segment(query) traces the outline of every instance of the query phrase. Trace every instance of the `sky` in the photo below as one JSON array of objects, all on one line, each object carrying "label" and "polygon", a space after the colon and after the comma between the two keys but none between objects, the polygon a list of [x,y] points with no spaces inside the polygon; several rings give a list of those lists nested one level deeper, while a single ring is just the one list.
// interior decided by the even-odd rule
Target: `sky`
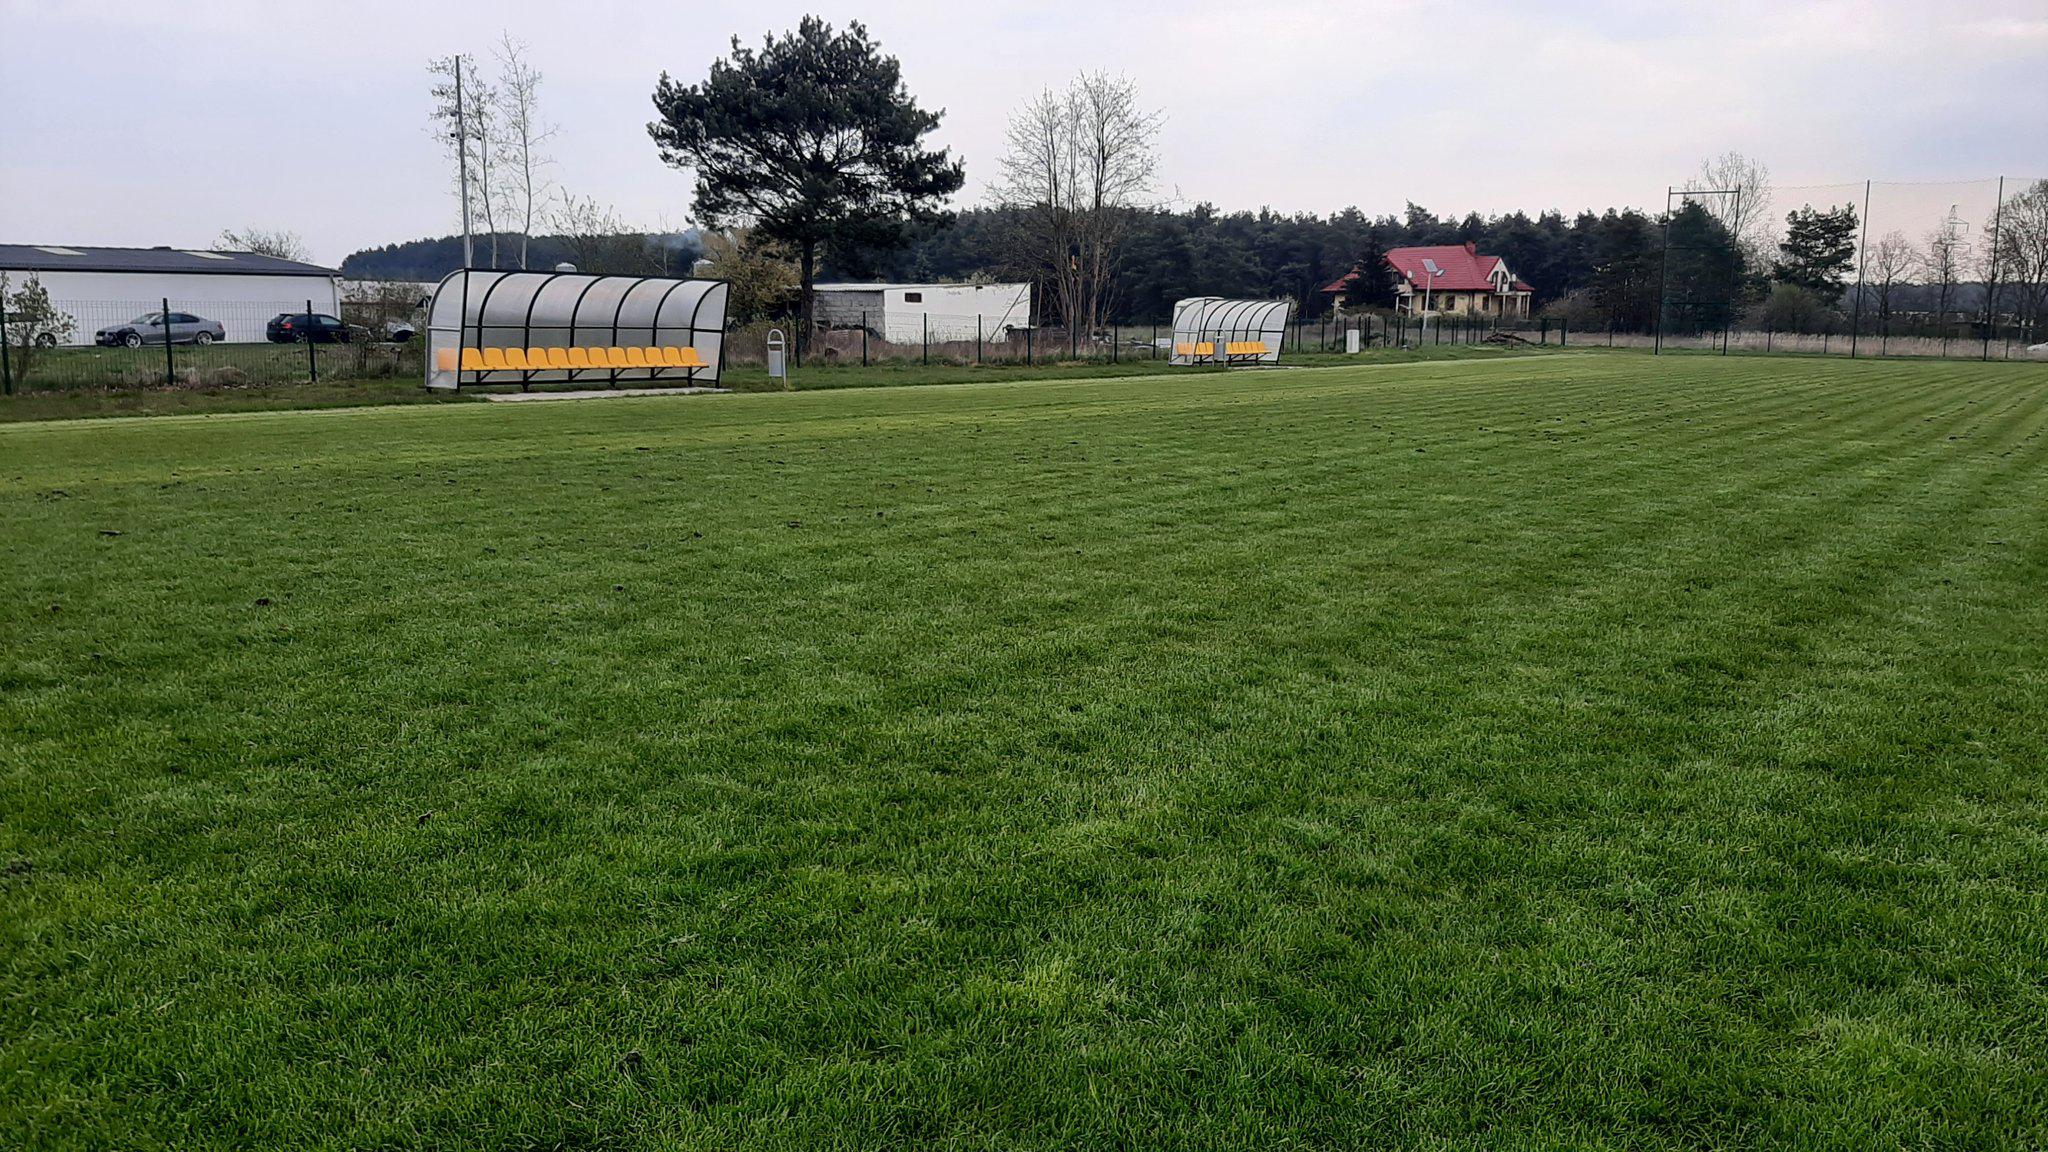
[{"label": "sky", "polygon": [[0,0],[0,242],[191,247],[212,244],[223,229],[282,228],[303,236],[316,260],[332,264],[359,248],[459,230],[448,161],[426,127],[430,59],[465,51],[485,65],[502,33],[522,40],[543,76],[542,113],[557,126],[549,178],[648,229],[690,225],[690,174],[663,165],[645,131],[658,76],[696,81],[736,34],[751,44],[813,12],[838,25],[857,19],[896,57],[919,104],[945,112],[933,139],[967,162],[961,206],[985,203],[1009,115],[1033,95],[1089,69],[1125,73],[1163,117],[1157,201],[1276,211],[1399,213],[1410,200],[1442,213],[1656,206],[1708,156],[1735,149],[1765,162],[1780,185],[1961,181],[2048,171],[2048,0],[1667,4],[1593,0],[1340,3],[1184,0],[1169,4],[1039,0],[1026,4],[846,3],[368,0],[314,6],[251,0],[120,3],[109,0]]}]

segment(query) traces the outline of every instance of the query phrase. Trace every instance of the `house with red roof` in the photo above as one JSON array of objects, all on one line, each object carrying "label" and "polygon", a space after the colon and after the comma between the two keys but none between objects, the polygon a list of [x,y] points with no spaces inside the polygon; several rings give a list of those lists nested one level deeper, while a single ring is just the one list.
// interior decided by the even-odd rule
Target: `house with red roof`
[{"label": "house with red roof", "polygon": [[[1385,258],[1395,274],[1396,311],[1419,315],[1426,310],[1434,314],[1474,315],[1512,319],[1529,317],[1533,287],[1515,277],[1500,256],[1481,255],[1473,242],[1458,245],[1402,247],[1389,250]],[[1356,269],[1323,289],[1337,304],[1357,276]]]}]

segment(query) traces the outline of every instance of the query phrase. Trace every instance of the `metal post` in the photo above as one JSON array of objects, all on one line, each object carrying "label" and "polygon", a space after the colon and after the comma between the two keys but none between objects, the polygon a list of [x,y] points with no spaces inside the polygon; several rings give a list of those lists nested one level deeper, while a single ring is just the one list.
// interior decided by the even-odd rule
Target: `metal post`
[{"label": "metal post", "polygon": [[1670,202],[1672,189],[1667,186],[1667,199],[1662,230],[1662,254],[1660,258],[1660,296],[1656,322],[1656,329],[1653,339],[1653,355],[1661,355],[1661,342],[1665,321],[1665,301],[1668,294],[1668,264],[1670,221],[1671,215]]},{"label": "metal post", "polygon": [[170,311],[167,298],[161,298],[160,326],[162,331],[166,356],[166,387],[176,387],[174,358],[171,337]]},{"label": "metal post", "polygon": [[983,363],[983,319],[980,313],[977,314],[976,361],[977,367]]},{"label": "metal post", "polygon": [[1033,365],[1033,348],[1035,340],[1035,336],[1036,324],[1027,327],[1027,367]]},{"label": "metal post", "polygon": [[1863,304],[1870,199],[1872,182],[1867,179],[1858,248],[1858,278],[1856,284],[1856,301],[1852,313],[1852,333],[1850,359],[1857,359],[1860,336],[1860,320]]},{"label": "metal post", "polygon": [[1988,361],[1992,326],[1995,316],[1995,306],[2000,257],[2000,245],[2002,225],[2003,191],[2005,179],[2002,175],[1998,183],[1998,189],[1994,212],[1994,225],[1991,244],[1986,289],[1985,324],[1983,340],[1983,359]]},{"label": "metal post", "polygon": [[1111,360],[1113,365],[1120,362],[1120,354],[1119,349],[1120,341],[1119,326],[1113,323],[1110,327]]},{"label": "metal post", "polygon": [[923,344],[922,351],[922,361],[924,365],[929,366],[929,312],[921,313],[922,335]]},{"label": "metal post", "polygon": [[1157,338],[1158,324],[1155,322],[1151,327],[1151,339],[1150,350],[1148,358],[1157,359],[1158,343]]},{"label": "metal post", "polygon": [[869,365],[869,322],[868,313],[865,309],[862,314],[863,321],[862,332],[862,365],[865,369]]},{"label": "metal post", "polygon": [[[0,278],[0,394],[13,395],[13,386],[7,329],[6,294],[6,282]],[[27,340],[34,341],[33,333],[27,333]]]},{"label": "metal post", "polygon": [[467,163],[467,137],[462,79],[462,56],[458,53],[453,58],[455,76],[456,122],[460,190],[462,207],[464,269],[474,267],[470,193]]},{"label": "metal post", "polygon": [[1568,319],[1560,318],[1559,327],[1560,340],[1559,347],[1562,348],[1566,346],[1568,338]]},{"label": "metal post", "polygon": [[310,382],[317,384],[318,380],[317,369],[317,355],[315,335],[311,328],[313,312],[312,302],[309,298],[306,302],[307,327],[305,334],[308,351],[310,378]]}]

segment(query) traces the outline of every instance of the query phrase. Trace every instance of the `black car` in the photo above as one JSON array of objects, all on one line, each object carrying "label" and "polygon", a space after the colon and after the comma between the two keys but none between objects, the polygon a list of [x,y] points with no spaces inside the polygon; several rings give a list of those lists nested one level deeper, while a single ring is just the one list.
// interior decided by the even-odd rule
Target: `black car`
[{"label": "black car", "polygon": [[355,338],[357,330],[333,315],[314,313],[280,313],[266,324],[266,336],[269,341],[277,343],[308,342],[349,342]]}]

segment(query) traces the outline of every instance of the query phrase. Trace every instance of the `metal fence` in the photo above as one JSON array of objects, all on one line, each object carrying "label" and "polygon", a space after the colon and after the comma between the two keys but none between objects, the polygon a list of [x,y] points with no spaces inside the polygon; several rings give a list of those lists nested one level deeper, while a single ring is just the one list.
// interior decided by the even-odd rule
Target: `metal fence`
[{"label": "metal fence", "polygon": [[1690,350],[1993,360],[2043,357],[2030,349],[2048,337],[2048,180],[1999,177],[1977,180],[1921,182],[1859,181],[1817,185],[1738,184],[1728,188],[1672,187],[1666,195],[1656,324],[1641,338],[1617,333],[1615,345]]},{"label": "metal fence", "polygon": [[[881,365],[1044,365],[1164,361],[1172,356],[1171,322],[1116,324],[1092,329],[1059,325],[994,325],[970,315],[918,314],[905,324],[885,323],[879,317],[863,325],[816,329],[799,351],[798,366]],[[1352,332],[1357,332],[1360,350],[1470,344],[1562,346],[1571,336],[1563,320],[1469,315],[1414,316],[1376,313],[1290,322],[1281,355],[1346,352]],[[766,362],[769,331],[793,332],[789,322],[756,322],[730,330],[725,353],[729,365],[758,366]]]},{"label": "metal fence", "polygon": [[[6,301],[0,298],[0,349],[0,388],[7,393],[90,389],[209,388],[308,383],[321,380],[420,377],[424,371],[419,339],[400,339],[410,328],[344,305],[339,316],[310,302],[181,305],[175,298],[151,301],[52,301],[55,315],[31,319],[5,313]],[[311,328],[294,318],[307,315],[319,318]]]}]

